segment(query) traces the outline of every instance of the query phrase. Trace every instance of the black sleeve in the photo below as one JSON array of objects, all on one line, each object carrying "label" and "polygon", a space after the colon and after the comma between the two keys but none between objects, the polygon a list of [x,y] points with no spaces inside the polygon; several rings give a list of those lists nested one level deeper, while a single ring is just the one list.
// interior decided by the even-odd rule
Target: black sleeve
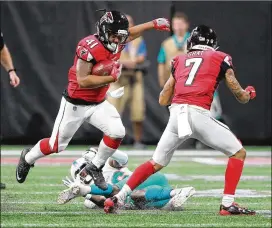
[{"label": "black sleeve", "polygon": [[220,71],[218,77],[219,82],[220,80],[224,79],[226,71],[229,69],[233,69],[233,67],[231,63],[230,65],[223,60],[220,66]]},{"label": "black sleeve", "polygon": [[3,34],[1,32],[0,45],[0,51],[3,49],[4,45],[4,43]]}]

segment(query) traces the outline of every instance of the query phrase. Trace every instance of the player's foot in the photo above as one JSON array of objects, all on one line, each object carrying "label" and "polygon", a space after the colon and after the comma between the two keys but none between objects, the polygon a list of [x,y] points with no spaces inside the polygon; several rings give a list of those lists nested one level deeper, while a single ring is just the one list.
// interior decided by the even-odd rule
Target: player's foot
[{"label": "player's foot", "polygon": [[113,197],[106,199],[104,203],[104,209],[105,213],[116,213],[116,212],[118,205],[118,198],[114,196]]},{"label": "player's foot", "polygon": [[7,186],[3,183],[1,183],[0,188],[1,189],[5,189],[6,187]]},{"label": "player's foot", "polygon": [[80,193],[80,186],[78,184],[74,183],[70,188],[65,190],[61,192],[60,193],[58,197],[57,202],[59,204],[64,204],[75,198],[79,196],[81,196]]},{"label": "player's foot", "polygon": [[185,202],[192,196],[196,193],[195,188],[193,187],[186,187],[184,188],[176,189],[176,195],[170,200],[168,204],[168,209],[166,204],[165,206],[165,209],[177,210],[181,210],[183,209],[182,207]]},{"label": "player's foot", "polygon": [[250,210],[246,208],[240,206],[236,203],[233,203],[230,207],[226,207],[222,205],[220,205],[220,209],[219,214],[223,216],[232,215],[254,215],[257,213],[253,210]]},{"label": "player's foot", "polygon": [[107,184],[102,173],[102,168],[99,169],[91,162],[87,164],[85,168],[88,174],[93,178],[94,182],[94,184],[100,188],[100,189],[105,190],[108,188]]},{"label": "player's foot", "polygon": [[34,165],[31,165],[26,162],[25,159],[26,154],[30,151],[29,147],[28,149],[24,149],[21,153],[20,159],[16,169],[16,178],[19,183],[23,183],[25,180],[28,174],[31,167],[34,167]]}]

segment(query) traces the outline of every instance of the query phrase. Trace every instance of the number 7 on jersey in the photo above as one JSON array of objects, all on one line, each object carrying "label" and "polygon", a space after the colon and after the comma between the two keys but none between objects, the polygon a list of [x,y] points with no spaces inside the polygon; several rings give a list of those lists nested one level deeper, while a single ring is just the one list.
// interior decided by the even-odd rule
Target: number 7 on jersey
[{"label": "number 7 on jersey", "polygon": [[202,58],[192,58],[190,59],[186,59],[185,64],[186,67],[188,67],[192,65],[193,63],[193,65],[190,71],[187,79],[185,83],[186,86],[191,86],[193,82],[197,72],[203,60]]}]

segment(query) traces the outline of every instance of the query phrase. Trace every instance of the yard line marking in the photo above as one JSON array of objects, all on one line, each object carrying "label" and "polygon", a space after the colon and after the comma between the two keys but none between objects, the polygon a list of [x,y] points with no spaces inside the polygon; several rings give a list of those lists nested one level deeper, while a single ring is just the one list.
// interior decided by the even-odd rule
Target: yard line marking
[{"label": "yard line marking", "polygon": [[[200,156],[205,157],[209,156],[216,157],[226,157],[223,153],[215,150],[178,150],[174,152],[174,157],[183,156],[187,157],[189,156],[193,157],[197,156],[198,157]],[[153,155],[154,151],[155,150],[135,150],[131,151],[127,150],[122,150],[125,152],[130,156],[143,157],[149,156]],[[64,151],[56,155],[49,156],[52,158],[55,157],[76,156],[80,157],[84,151],[85,150],[76,150],[74,151]],[[269,151],[248,151],[247,153],[247,157],[255,156],[260,157],[271,157],[271,152]],[[21,154],[21,150],[2,150],[1,152],[1,156],[16,156]]]},{"label": "yard line marking", "polygon": [[[42,204],[40,205],[47,204],[58,205],[56,201],[10,201],[6,200],[8,201],[1,201],[1,204],[38,204],[36,205]],[[186,206],[191,205],[202,206],[200,205],[212,206],[217,205],[217,202],[212,203],[198,202],[186,202]],[[82,205],[83,205],[83,202],[70,201],[69,204]],[[258,205],[261,203],[257,202],[248,202],[247,205]],[[265,205],[271,205],[271,202],[263,202],[260,204]]]},{"label": "yard line marking", "polygon": [[[175,174],[166,174],[165,172],[165,176],[170,180],[173,180],[188,181],[200,179],[200,180],[211,181],[223,181],[225,180],[225,176],[223,175],[182,175],[182,176]],[[250,176],[244,175],[239,179],[241,180],[245,180],[262,181],[271,181],[271,176]]]}]

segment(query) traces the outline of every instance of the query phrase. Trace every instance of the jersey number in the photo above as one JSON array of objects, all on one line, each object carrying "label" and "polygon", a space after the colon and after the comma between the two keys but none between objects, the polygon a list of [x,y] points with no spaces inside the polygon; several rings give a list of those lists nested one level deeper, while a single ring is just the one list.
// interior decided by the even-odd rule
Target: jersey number
[{"label": "jersey number", "polygon": [[190,71],[187,79],[185,83],[185,85],[190,86],[191,86],[193,82],[197,72],[203,60],[202,58],[194,58],[190,59],[186,59],[185,64],[186,68],[187,67],[191,66],[192,63],[193,65]]},{"label": "jersey number", "polygon": [[98,45],[97,41],[96,43],[95,40],[86,40],[87,46],[88,44],[90,48],[92,48],[96,46],[97,45]]}]

